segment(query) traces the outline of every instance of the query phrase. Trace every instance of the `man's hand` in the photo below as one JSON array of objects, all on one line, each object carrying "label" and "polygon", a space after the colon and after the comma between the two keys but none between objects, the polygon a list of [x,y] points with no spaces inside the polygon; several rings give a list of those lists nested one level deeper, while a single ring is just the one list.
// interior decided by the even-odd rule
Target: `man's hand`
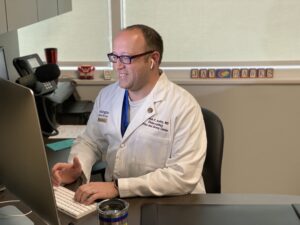
[{"label": "man's hand", "polygon": [[79,187],[75,193],[75,200],[81,203],[88,205],[94,202],[98,199],[107,199],[117,197],[119,194],[118,190],[114,187],[114,182],[90,182],[92,183],[85,184]]},{"label": "man's hand", "polygon": [[79,160],[76,156],[75,158],[74,156],[73,163],[58,163],[53,166],[52,171],[52,182],[54,186],[58,186],[62,184],[68,184],[73,182],[81,175],[82,171],[81,165]]}]

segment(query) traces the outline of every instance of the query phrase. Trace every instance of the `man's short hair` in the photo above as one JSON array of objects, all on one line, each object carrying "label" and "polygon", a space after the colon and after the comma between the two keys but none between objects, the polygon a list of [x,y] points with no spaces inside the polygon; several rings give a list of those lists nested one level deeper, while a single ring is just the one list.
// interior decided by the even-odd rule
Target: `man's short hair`
[{"label": "man's short hair", "polygon": [[163,41],[161,36],[157,31],[150,27],[145,25],[140,24],[137,24],[126,27],[125,29],[122,30],[132,30],[136,29],[140,30],[143,34],[148,49],[145,50],[154,50],[159,52],[160,54],[159,64],[161,63],[163,54]]}]

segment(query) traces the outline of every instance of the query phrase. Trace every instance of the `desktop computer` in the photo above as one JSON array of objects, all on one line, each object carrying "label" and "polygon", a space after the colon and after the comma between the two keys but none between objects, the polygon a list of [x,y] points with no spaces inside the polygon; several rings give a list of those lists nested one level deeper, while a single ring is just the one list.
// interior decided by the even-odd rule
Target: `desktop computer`
[{"label": "desktop computer", "polygon": [[[41,217],[46,224],[59,225],[60,223],[50,176],[42,134],[35,103],[34,94],[30,89],[4,79],[0,78],[0,122],[1,126],[0,145],[0,183],[5,185],[6,188],[15,195]],[[0,217],[0,225],[2,223]]]}]

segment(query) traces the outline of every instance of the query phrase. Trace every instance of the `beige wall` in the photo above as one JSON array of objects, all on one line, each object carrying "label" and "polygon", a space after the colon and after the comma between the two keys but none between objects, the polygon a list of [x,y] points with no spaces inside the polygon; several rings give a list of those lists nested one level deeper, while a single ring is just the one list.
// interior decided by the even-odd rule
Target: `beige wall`
[{"label": "beige wall", "polygon": [[[186,89],[192,93],[203,107],[210,109],[219,115],[223,123],[225,131],[225,139],[222,178],[222,191],[228,193],[260,193],[293,194],[300,195],[300,102],[300,85],[249,85],[181,85]],[[101,87],[99,86],[78,86],[79,94],[85,99],[89,99],[93,100]]]},{"label": "beige wall", "polygon": [[223,192],[256,193],[300,194],[300,106],[299,102],[300,96],[300,85],[244,85],[226,86],[222,85],[214,86],[206,85],[204,86],[183,86],[193,94],[203,107],[209,108],[218,114],[223,122],[225,133],[225,139],[222,184]]}]

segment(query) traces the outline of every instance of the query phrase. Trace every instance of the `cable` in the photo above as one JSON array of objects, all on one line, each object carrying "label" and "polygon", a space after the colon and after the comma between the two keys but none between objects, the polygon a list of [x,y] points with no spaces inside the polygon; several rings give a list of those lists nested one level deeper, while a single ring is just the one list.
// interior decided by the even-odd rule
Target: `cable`
[{"label": "cable", "polygon": [[1,201],[0,204],[11,203],[20,202],[20,200],[9,200],[5,201]]},{"label": "cable", "polygon": [[53,132],[51,133],[47,133],[49,132],[42,131],[43,134],[49,136],[54,136],[58,134],[59,133],[57,129],[56,128],[56,127],[52,122],[49,117],[46,105],[46,99],[45,97],[41,97],[42,99],[42,103],[46,119],[49,124],[54,131],[54,134]]}]

